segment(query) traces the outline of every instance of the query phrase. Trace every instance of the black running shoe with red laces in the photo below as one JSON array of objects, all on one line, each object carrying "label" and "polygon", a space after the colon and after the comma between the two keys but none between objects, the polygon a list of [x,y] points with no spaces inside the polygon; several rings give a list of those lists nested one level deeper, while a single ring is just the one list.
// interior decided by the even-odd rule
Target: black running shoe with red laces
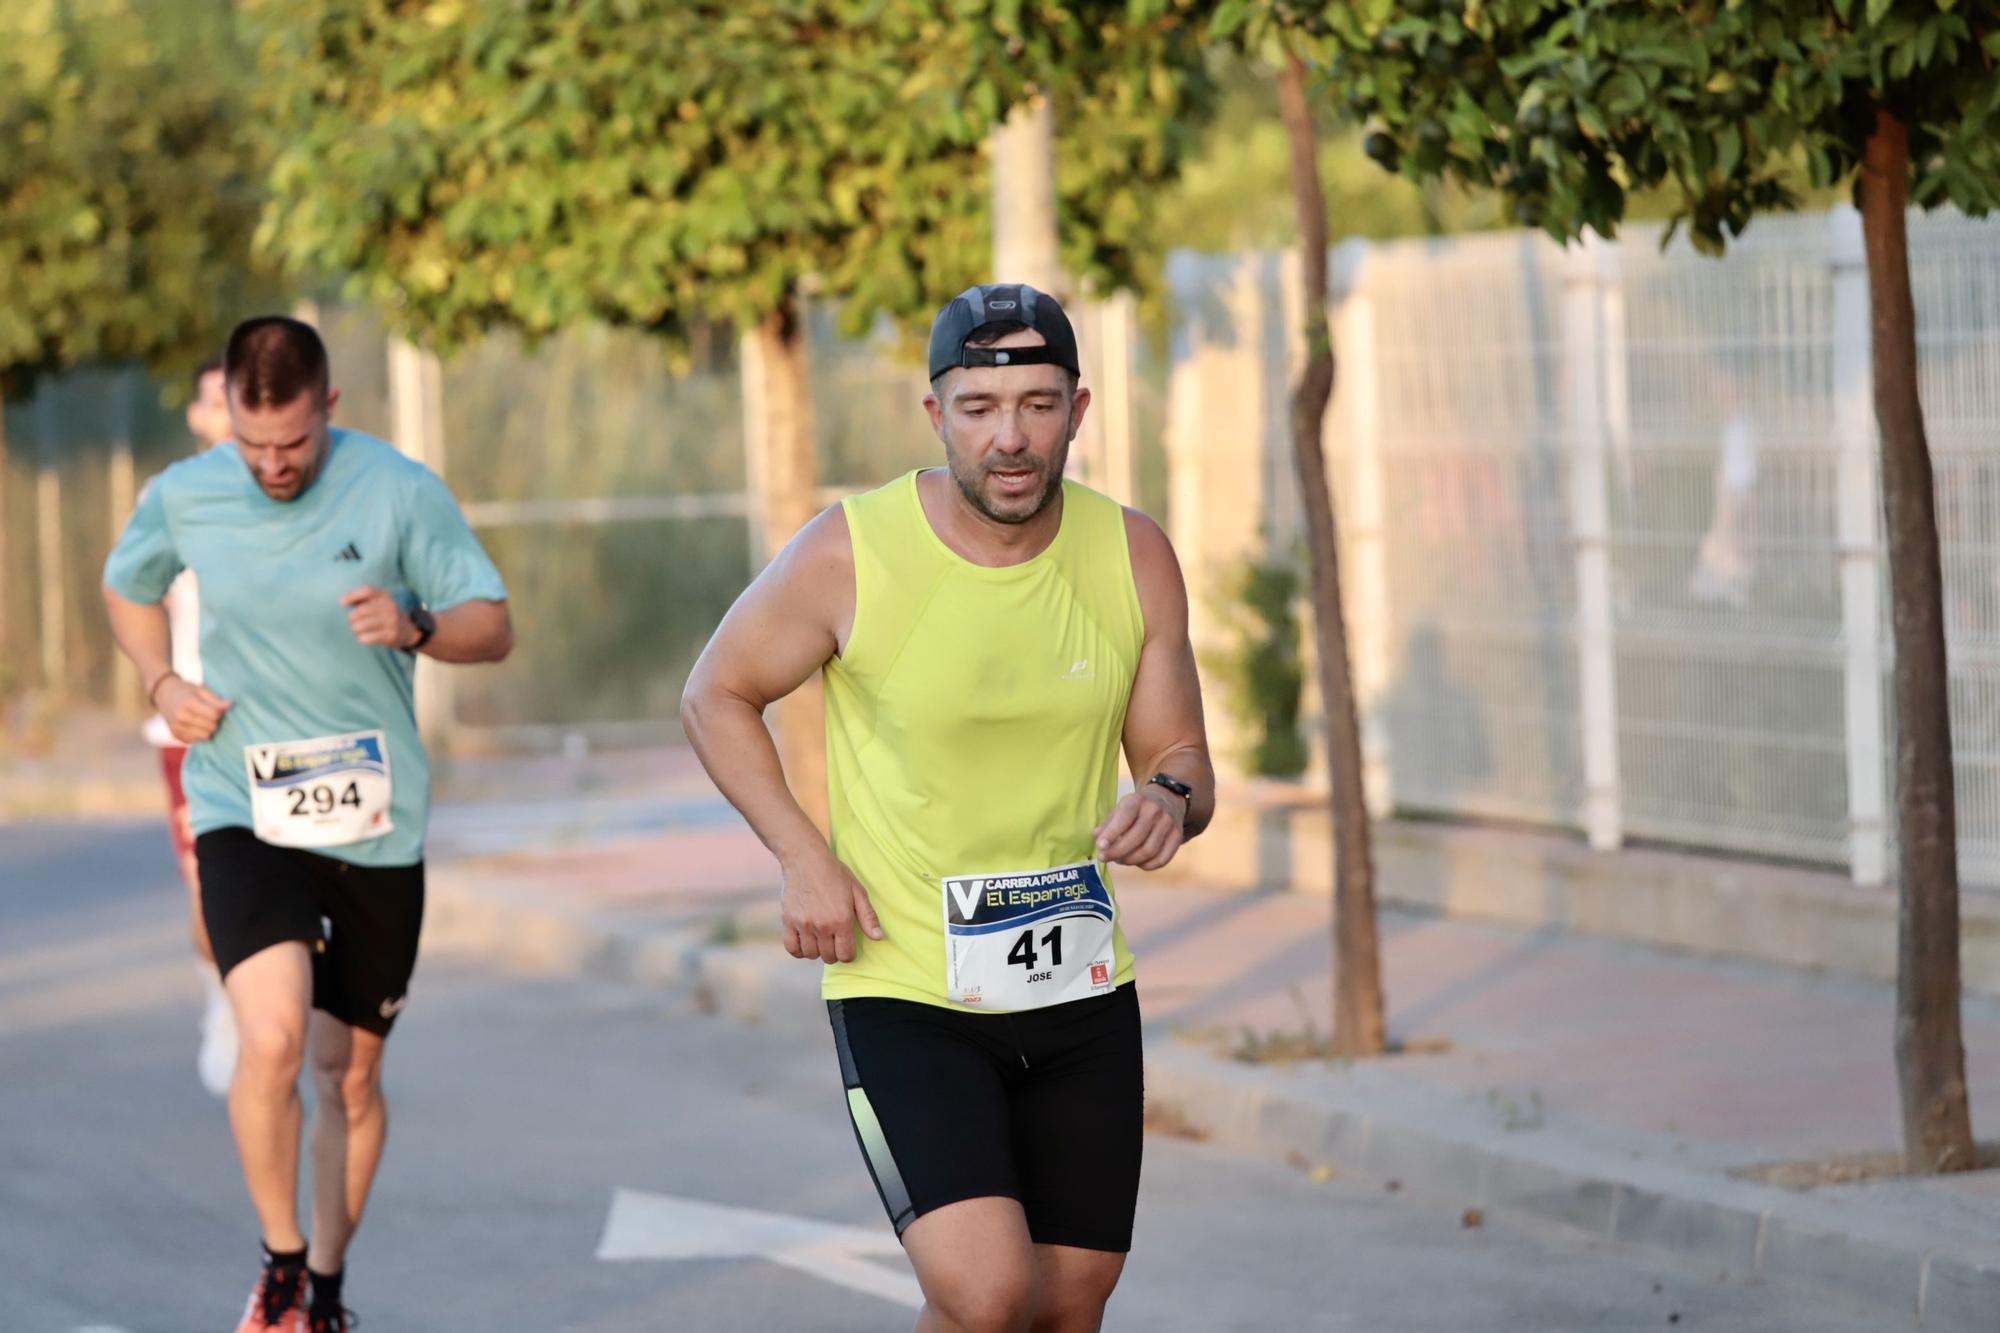
[{"label": "black running shoe with red laces", "polygon": [[236,1333],[308,1333],[305,1315],[305,1272],[303,1264],[291,1269],[267,1265],[251,1294]]}]

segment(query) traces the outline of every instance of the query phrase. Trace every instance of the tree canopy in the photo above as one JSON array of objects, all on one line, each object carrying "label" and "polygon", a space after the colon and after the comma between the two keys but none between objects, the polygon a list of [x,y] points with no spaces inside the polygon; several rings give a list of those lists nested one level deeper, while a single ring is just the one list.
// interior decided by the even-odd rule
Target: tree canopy
[{"label": "tree canopy", "polygon": [[253,229],[260,203],[257,159],[242,133],[243,96],[229,7],[208,2],[167,8],[131,0],[13,0],[0,8],[0,215],[0,391],[11,397],[28,393],[36,375],[92,360],[140,358],[163,370],[178,369],[217,344],[245,280]]},{"label": "tree canopy", "polygon": [[[1992,208],[2000,187],[2000,138],[1992,130],[2000,93],[1992,68],[2000,33],[1958,0],[1476,0],[1345,0],[1338,4],[1293,7],[1292,29],[1305,35],[1352,112],[1377,122],[1368,149],[1380,164],[1415,178],[1443,175],[1506,192],[1517,220],[1565,240],[1586,230],[1613,233],[1636,192],[1663,189],[1698,247],[1717,252],[1760,211],[1795,206],[1803,186],[1827,188],[1853,175],[1882,108],[1909,127],[1912,199],[1928,207],[1949,201],[1974,214]],[[1217,17],[1225,25],[1255,21],[1261,5],[1224,0]]]},{"label": "tree canopy", "polygon": [[412,334],[446,347],[498,326],[540,335],[583,320],[641,327],[676,339],[698,318],[751,323],[806,284],[842,303],[852,323],[882,312],[912,316],[985,273],[991,248],[983,138],[1014,101],[1044,86],[1058,90],[1064,257],[1076,278],[1104,287],[1141,284],[1157,265],[1149,193],[1175,173],[1209,96],[1197,38],[1175,2],[1153,17],[1127,20],[1124,4],[1058,5],[1049,0],[749,0],[720,5],[673,0],[580,0],[572,5],[391,7],[343,0],[250,0],[263,32],[260,55],[276,167],[261,239],[294,270],[351,275],[354,286]]}]

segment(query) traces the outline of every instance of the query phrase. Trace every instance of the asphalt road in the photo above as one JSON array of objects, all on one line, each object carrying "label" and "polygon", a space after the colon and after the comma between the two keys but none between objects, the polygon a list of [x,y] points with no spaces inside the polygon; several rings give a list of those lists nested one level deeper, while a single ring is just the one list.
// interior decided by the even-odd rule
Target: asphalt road
[{"label": "asphalt road", "polygon": [[[370,1214],[350,1258],[348,1296],[372,1333],[412,1330],[876,1330],[910,1328],[909,1284],[847,1127],[830,1043],[701,1017],[644,991],[585,982],[525,979],[460,963],[424,968],[390,1049],[391,1144]],[[193,1066],[198,995],[163,830],[145,823],[0,827],[0,1333],[173,1333],[231,1329],[256,1270],[256,1237],[220,1104],[200,1090]],[[1150,1138],[1135,1253],[1106,1323],[1110,1330],[1352,1330],[1356,1333],[1471,1333],[1665,1329],[1776,1333],[1863,1333],[1870,1324],[1811,1298],[1496,1219],[1468,1229],[1455,1202],[1391,1192],[1375,1181],[1329,1180],[1167,1136]],[[603,1246],[654,1257],[598,1258]],[[606,1231],[620,1190],[627,1213]]]}]

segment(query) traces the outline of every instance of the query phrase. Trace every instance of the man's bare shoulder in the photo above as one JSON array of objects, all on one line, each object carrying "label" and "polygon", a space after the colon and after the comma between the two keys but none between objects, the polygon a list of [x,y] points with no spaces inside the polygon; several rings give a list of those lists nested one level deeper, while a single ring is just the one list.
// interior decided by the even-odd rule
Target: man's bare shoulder
[{"label": "man's bare shoulder", "polygon": [[1129,506],[1122,506],[1128,548],[1135,568],[1142,562],[1149,564],[1165,563],[1170,566],[1178,565],[1170,539],[1157,521],[1139,509]]},{"label": "man's bare shoulder", "polygon": [[841,645],[850,627],[855,596],[855,565],[853,543],[843,506],[836,504],[818,513],[795,534],[756,582],[763,586],[762,600],[781,616],[826,630]]},{"label": "man's bare shoulder", "polygon": [[851,582],[854,558],[852,540],[844,505],[835,504],[823,510],[806,523],[787,544],[780,556],[787,564],[798,566],[800,573],[807,577],[825,572],[828,566],[846,573]]},{"label": "man's bare shoulder", "polygon": [[1184,636],[1187,617],[1187,596],[1178,561],[1168,536],[1154,518],[1134,508],[1125,507],[1123,511],[1129,557],[1142,614],[1149,638],[1159,630]]}]

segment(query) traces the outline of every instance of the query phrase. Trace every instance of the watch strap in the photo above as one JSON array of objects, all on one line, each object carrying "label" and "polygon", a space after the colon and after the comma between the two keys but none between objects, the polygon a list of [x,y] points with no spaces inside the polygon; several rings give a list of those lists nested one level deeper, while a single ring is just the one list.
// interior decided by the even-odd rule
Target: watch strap
[{"label": "watch strap", "polygon": [[1190,785],[1164,772],[1156,772],[1147,781],[1147,785],[1157,785],[1181,797],[1184,802],[1183,824],[1192,811],[1194,791]]},{"label": "watch strap", "polygon": [[415,608],[409,613],[412,622],[418,630],[418,637],[408,650],[413,653],[420,651],[430,640],[435,632],[437,623],[434,615],[425,608],[420,606]]}]

